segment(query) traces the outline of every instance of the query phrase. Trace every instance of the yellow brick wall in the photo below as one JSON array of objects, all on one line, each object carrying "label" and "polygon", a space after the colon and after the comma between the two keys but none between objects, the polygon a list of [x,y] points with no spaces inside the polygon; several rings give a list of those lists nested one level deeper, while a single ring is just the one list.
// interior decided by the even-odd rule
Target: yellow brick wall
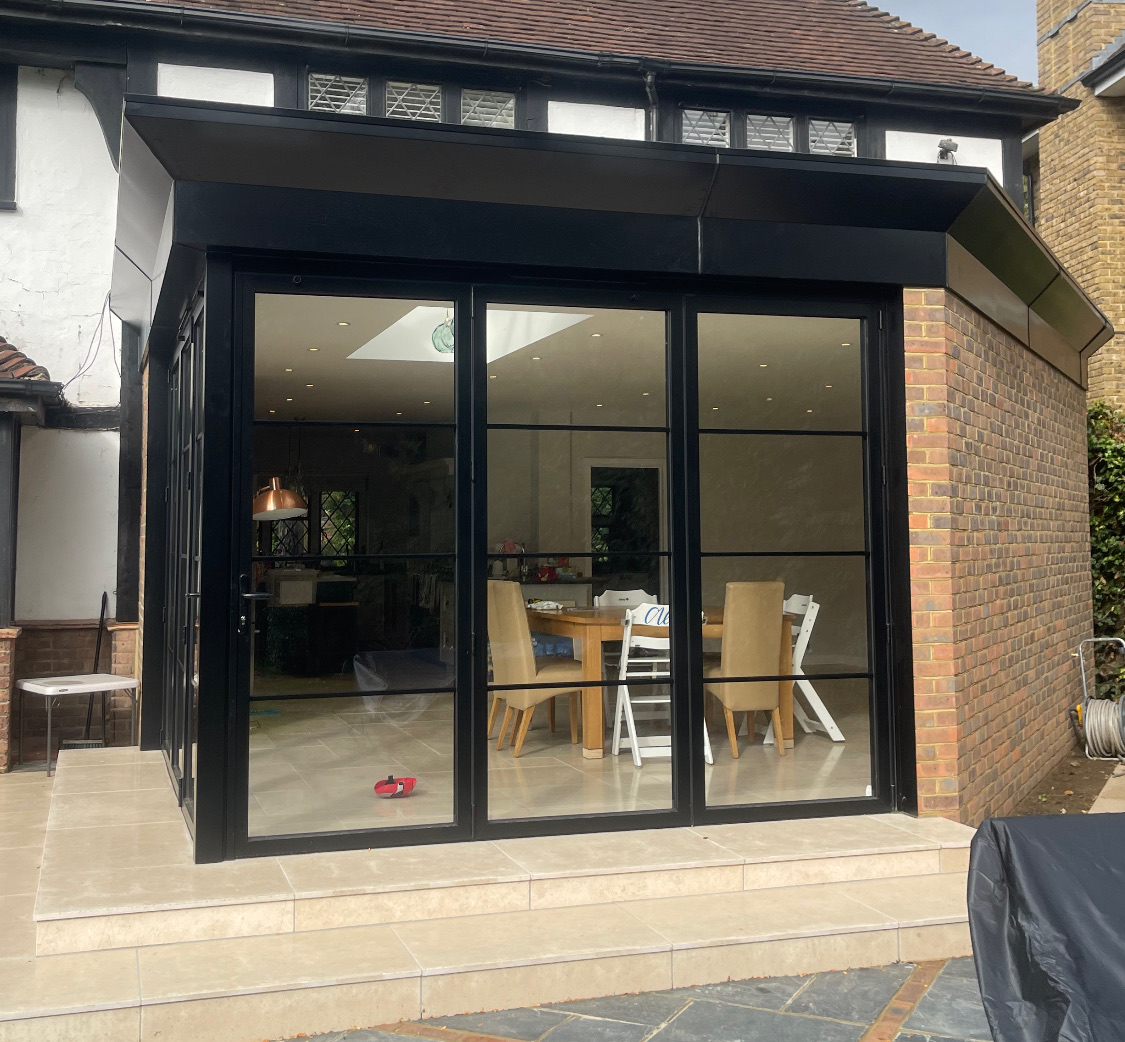
[{"label": "yellow brick wall", "polygon": [[906,290],[904,297],[911,578],[919,812],[950,817],[975,825],[985,816],[1006,814],[1071,747],[1066,708],[1078,698],[1079,676],[1070,652],[1092,630],[1084,392],[953,294],[943,290]]},{"label": "yellow brick wall", "polygon": [[[1040,186],[1036,228],[1079,283],[1108,316],[1120,332],[1091,359],[1089,373],[1090,399],[1105,398],[1125,408],[1125,98],[1099,98],[1079,83],[1068,85],[1073,78],[1087,70],[1093,57],[1125,29],[1125,3],[1098,3],[1087,6],[1039,47],[1040,86],[1082,101],[1079,108],[1040,130]],[[1040,38],[1079,6],[1079,0],[1039,0],[1038,27]]]}]

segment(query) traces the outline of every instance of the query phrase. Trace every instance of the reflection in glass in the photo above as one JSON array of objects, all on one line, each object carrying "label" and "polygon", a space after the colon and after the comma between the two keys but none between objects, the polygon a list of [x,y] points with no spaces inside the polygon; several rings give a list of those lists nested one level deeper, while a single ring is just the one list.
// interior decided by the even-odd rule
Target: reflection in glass
[{"label": "reflection in glass", "polygon": [[[254,488],[276,478],[306,506],[299,516],[252,521],[253,570],[245,579],[252,617],[249,800],[249,834],[259,836],[451,822],[453,815],[454,581],[453,305],[447,302],[259,295],[256,306]],[[373,786],[389,776],[418,779],[407,799],[382,799]]]}]

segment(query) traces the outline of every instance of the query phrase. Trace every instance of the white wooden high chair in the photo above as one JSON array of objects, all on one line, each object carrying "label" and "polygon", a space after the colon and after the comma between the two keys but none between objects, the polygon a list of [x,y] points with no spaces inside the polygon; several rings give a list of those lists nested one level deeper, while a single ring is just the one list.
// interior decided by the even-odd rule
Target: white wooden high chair
[{"label": "white wooden high chair", "polygon": [[811,595],[794,594],[783,603],[783,612],[796,616],[792,629],[794,644],[792,655],[792,674],[800,679],[795,680],[795,687],[808,703],[816,719],[811,719],[795,696],[794,700],[794,717],[805,733],[810,734],[817,730],[827,734],[833,742],[845,742],[844,736],[810,681],[804,678],[803,661],[820,608]]}]

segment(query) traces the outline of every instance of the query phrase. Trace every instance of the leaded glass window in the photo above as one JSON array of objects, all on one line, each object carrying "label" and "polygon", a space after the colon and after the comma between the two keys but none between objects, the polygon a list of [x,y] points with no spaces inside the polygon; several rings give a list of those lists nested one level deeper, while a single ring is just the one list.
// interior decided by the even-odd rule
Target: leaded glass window
[{"label": "leaded glass window", "polygon": [[320,502],[320,555],[325,556],[337,555],[344,556],[355,553],[356,513],[356,493],[352,491],[329,491],[321,493]]},{"label": "leaded glass window", "polygon": [[724,147],[730,147],[730,113],[726,111],[684,109],[682,115],[682,131],[681,138],[683,143]]},{"label": "leaded glass window", "polygon": [[464,89],[461,94],[461,121],[463,125],[507,128],[515,129],[516,99],[514,94],[505,92]]},{"label": "leaded glass window", "polygon": [[310,73],[308,79],[308,110],[355,114],[366,114],[367,108],[368,84],[366,78],[342,76],[324,73]]},{"label": "leaded glass window", "polygon": [[854,157],[857,153],[856,130],[854,123],[809,119],[810,152],[817,154]]},{"label": "leaded glass window", "polygon": [[275,556],[302,556],[307,553],[309,524],[306,516],[269,522],[269,554]]},{"label": "leaded glass window", "polygon": [[387,81],[386,86],[386,116],[414,120],[439,122],[441,118],[442,89],[440,85],[392,81]]},{"label": "leaded glass window", "polygon": [[795,150],[793,123],[792,117],[748,114],[746,118],[746,148],[790,152]]}]

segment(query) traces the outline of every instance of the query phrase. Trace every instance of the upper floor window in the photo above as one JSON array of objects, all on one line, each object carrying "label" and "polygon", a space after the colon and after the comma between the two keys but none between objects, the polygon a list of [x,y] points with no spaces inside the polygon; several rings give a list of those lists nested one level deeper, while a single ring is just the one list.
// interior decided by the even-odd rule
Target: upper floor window
[{"label": "upper floor window", "polygon": [[746,118],[746,148],[790,152],[795,151],[794,121],[791,117],[767,115],[748,114]]},{"label": "upper floor window", "polygon": [[692,109],[685,108],[682,113],[682,126],[681,139],[683,143],[721,147],[731,147],[731,113],[727,111]]},{"label": "upper floor window", "polygon": [[415,120],[440,122],[442,117],[442,85],[396,81],[387,81],[385,89],[385,116]]},{"label": "upper floor window", "polygon": [[496,127],[514,129],[516,124],[516,98],[514,94],[506,92],[469,89],[464,89],[461,93],[461,121],[462,125]]},{"label": "upper floor window", "polygon": [[815,154],[842,156],[857,156],[857,140],[855,124],[849,122],[809,119],[809,151]]},{"label": "upper floor window", "polygon": [[359,114],[367,114],[368,82],[365,77],[352,77],[323,73],[310,73],[308,80],[308,106],[310,110]]}]

